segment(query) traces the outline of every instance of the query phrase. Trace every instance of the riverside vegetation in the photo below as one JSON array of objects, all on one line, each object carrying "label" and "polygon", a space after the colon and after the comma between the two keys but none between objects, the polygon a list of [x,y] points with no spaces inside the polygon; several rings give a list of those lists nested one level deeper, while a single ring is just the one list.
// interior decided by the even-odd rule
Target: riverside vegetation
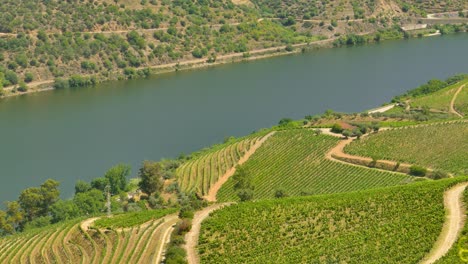
[{"label": "riverside vegetation", "polygon": [[[430,12],[457,11],[468,8],[464,1],[453,1],[441,2],[436,5],[425,5],[413,0],[403,1],[312,1],[252,1],[245,5],[238,5],[228,0],[185,1],[148,0],[110,1],[61,1],[41,1],[37,3],[30,0],[18,2],[5,0],[0,9],[0,95],[17,94],[42,85],[50,85],[55,81],[54,88],[77,87],[91,85],[104,80],[145,77],[164,68],[179,69],[183,62],[213,63],[225,56],[239,54],[248,59],[253,51],[277,47],[266,52],[295,51],[294,44],[306,44],[325,39],[335,40],[334,46],[358,44],[412,36],[399,27],[409,19],[421,17]],[[466,31],[466,24],[442,26],[437,24],[432,30],[439,29],[443,34]]]}]

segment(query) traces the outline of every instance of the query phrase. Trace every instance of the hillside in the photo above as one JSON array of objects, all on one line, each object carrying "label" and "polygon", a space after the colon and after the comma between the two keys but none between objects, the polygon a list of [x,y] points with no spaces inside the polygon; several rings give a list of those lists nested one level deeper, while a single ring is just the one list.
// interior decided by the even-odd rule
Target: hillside
[{"label": "hillside", "polygon": [[[441,2],[435,5],[423,5],[416,1],[349,1],[305,1],[301,0],[281,1],[233,1],[228,0],[186,1],[127,0],[115,1],[41,1],[37,3],[31,0],[19,1],[5,0],[0,9],[0,83],[5,89],[0,88],[0,96],[20,94],[44,87],[58,88],[88,86],[105,80],[138,78],[161,72],[242,60],[273,53],[279,54],[310,49],[317,46],[352,45],[412,36],[412,34],[403,32],[400,26],[415,23],[413,17],[425,17],[424,13],[441,10],[456,11],[467,7],[463,1],[453,1]],[[455,29],[442,30],[442,34],[456,31],[466,31],[466,26],[459,26]],[[438,19],[435,24],[448,23]],[[430,33],[436,30],[433,26],[429,26]],[[371,34],[366,38],[361,36]]]},{"label": "hillside", "polygon": [[[262,146],[241,168],[246,171],[251,179],[254,191],[254,199],[273,198],[277,190],[284,191],[286,195],[294,196],[354,191],[384,186],[405,184],[412,181],[412,178],[406,175],[353,166],[326,159],[326,153],[339,142],[338,138],[326,135],[316,135],[315,131],[308,129],[279,131],[266,142]],[[218,200],[223,201],[237,200],[235,182],[232,177],[221,189],[218,195]]]},{"label": "hillside", "polygon": [[[133,220],[133,224],[128,224],[130,220],[137,218],[142,213],[130,215],[131,219],[125,216],[126,222],[123,229],[117,222],[113,222],[112,228],[101,229],[93,228],[88,229],[82,220],[69,221],[39,229],[36,229],[5,238],[0,238],[0,262],[5,263],[128,263],[148,263],[160,260],[167,230],[178,221],[177,215],[171,215],[164,217],[160,216],[156,219],[141,223]],[[162,212],[161,215],[167,214],[169,212]],[[100,224],[105,226],[105,221]]]},{"label": "hillside", "polygon": [[444,223],[443,194],[448,187],[467,179],[432,181],[352,193],[299,198],[292,198],[244,203],[231,206],[215,212],[202,225],[199,249],[202,263],[309,263],[313,261],[319,263],[417,263],[430,251],[436,241]]},{"label": "hillside", "polygon": [[448,124],[435,124],[426,126],[414,127],[384,131],[371,135],[360,140],[355,141],[345,148],[346,153],[378,159],[390,160],[415,164],[437,170],[441,170],[458,175],[466,175],[468,172],[468,151],[468,122],[461,121]]}]

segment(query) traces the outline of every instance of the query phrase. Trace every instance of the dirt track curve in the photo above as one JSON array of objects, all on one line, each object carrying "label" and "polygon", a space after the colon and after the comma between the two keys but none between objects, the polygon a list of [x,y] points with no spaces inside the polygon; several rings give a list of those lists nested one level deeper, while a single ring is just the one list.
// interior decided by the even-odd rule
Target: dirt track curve
[{"label": "dirt track curve", "polygon": [[200,264],[198,253],[197,255],[197,248],[199,236],[200,235],[201,223],[208,217],[210,213],[223,207],[231,205],[233,203],[223,203],[221,204],[214,204],[201,210],[201,211],[196,212],[192,221],[192,226],[191,230],[187,233],[185,237],[186,245],[185,245],[187,253],[187,259],[189,264]]},{"label": "dirt track curve", "polygon": [[463,115],[462,115],[455,110],[454,105],[458,95],[466,85],[465,83],[464,85],[460,86],[454,95],[450,103],[450,112],[457,115],[461,118],[463,118]]},{"label": "dirt track curve", "polygon": [[224,183],[226,183],[229,178],[235,174],[236,168],[237,165],[241,165],[247,161],[265,141],[270,137],[276,133],[276,131],[273,131],[266,135],[246,152],[243,157],[241,157],[239,161],[223,175],[219,178],[219,179],[210,189],[208,193],[204,198],[208,201],[211,202],[215,202],[216,200],[216,196],[218,192]]},{"label": "dirt track curve", "polygon": [[464,191],[468,184],[468,183],[463,183],[453,187],[445,192],[444,197],[444,206],[447,212],[446,219],[441,233],[438,239],[433,248],[430,252],[423,260],[420,264],[430,264],[434,263],[443,256],[449,251],[456,241],[464,225],[465,219],[464,209],[462,205],[462,196]]}]

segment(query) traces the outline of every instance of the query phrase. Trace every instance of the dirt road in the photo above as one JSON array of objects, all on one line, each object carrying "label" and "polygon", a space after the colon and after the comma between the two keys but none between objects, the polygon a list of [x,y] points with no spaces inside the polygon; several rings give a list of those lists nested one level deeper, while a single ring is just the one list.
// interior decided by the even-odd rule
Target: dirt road
[{"label": "dirt road", "polygon": [[465,219],[464,209],[462,206],[462,198],[463,192],[467,186],[468,183],[463,183],[453,187],[445,192],[444,197],[444,205],[447,212],[446,219],[441,233],[438,239],[430,253],[425,257],[421,264],[430,264],[434,263],[439,259],[445,255],[455,243],[464,225]]},{"label": "dirt road", "polygon": [[210,189],[207,195],[204,197],[207,201],[212,202],[216,201],[216,196],[218,192],[223,185],[232,176],[233,176],[236,170],[236,166],[241,165],[247,161],[256,151],[268,138],[276,133],[276,131],[273,131],[266,135],[246,152],[243,157],[241,157],[239,161],[223,175],[219,178],[219,179]]},{"label": "dirt road", "polygon": [[187,233],[185,237],[186,245],[185,245],[187,253],[187,259],[189,264],[197,264],[200,262],[197,250],[198,241],[200,233],[201,225],[202,221],[208,217],[210,213],[223,207],[231,205],[233,203],[223,203],[221,204],[214,204],[210,206],[203,209],[203,210],[196,212],[192,221],[192,229]]},{"label": "dirt road", "polygon": [[463,115],[462,115],[455,110],[454,105],[458,95],[466,85],[466,84],[463,85],[459,87],[459,88],[454,95],[450,103],[450,112],[457,115],[461,118],[463,118]]}]

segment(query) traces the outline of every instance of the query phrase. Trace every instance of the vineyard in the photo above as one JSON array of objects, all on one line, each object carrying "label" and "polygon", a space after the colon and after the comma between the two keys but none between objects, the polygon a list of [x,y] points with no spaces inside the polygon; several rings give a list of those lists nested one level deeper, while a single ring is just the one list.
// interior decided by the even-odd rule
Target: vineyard
[{"label": "vineyard", "polygon": [[448,112],[450,107],[450,103],[458,88],[464,84],[468,83],[468,79],[463,81],[455,84],[436,92],[430,94],[425,96],[414,99],[410,102],[411,107],[418,108],[428,107],[430,109],[439,111]]},{"label": "vineyard", "polygon": [[[438,264],[460,264],[468,262],[468,223],[465,219],[465,224],[463,229],[461,235],[456,243],[445,256],[435,263]],[[468,204],[468,192],[466,189],[463,196],[463,201],[465,205],[465,209]],[[461,250],[461,255],[465,261],[462,261],[459,255]],[[464,212],[468,215],[466,211]]]},{"label": "vineyard", "polygon": [[443,200],[443,193],[447,188],[460,181],[466,181],[466,177],[446,180],[421,182],[403,186],[382,188],[351,193],[326,195],[310,197],[300,197],[241,203],[216,211],[202,225],[199,248],[201,263],[417,263],[430,251],[438,237],[445,219]]},{"label": "vineyard", "polygon": [[467,84],[465,86],[458,95],[454,103],[454,107],[457,112],[460,113],[466,117],[468,114],[468,81]]},{"label": "vineyard", "polygon": [[428,167],[456,174],[464,174],[468,172],[468,151],[468,123],[461,121],[460,122],[444,124],[436,124],[425,126],[403,128],[383,131],[352,143],[345,148],[345,152],[355,155],[402,162]]},{"label": "vineyard", "polygon": [[[401,184],[412,181],[411,177],[405,175],[348,165],[326,159],[325,154],[338,143],[339,139],[334,137],[323,135],[316,136],[314,131],[305,129],[289,130],[278,132],[262,145],[242,167],[252,176],[252,183],[254,187],[254,199],[272,198],[276,189],[283,189],[287,195],[293,196],[345,192]],[[220,190],[217,197],[219,201],[229,201],[236,200],[237,196],[234,187],[235,181],[231,178]]]},{"label": "vineyard", "polygon": [[216,183],[220,177],[230,169],[235,166],[243,155],[258,142],[262,139],[263,134],[255,134],[255,135],[217,146],[197,154],[190,160],[177,169],[176,174],[179,185],[183,191],[194,191],[202,195],[206,195],[212,185]]},{"label": "vineyard", "polygon": [[81,229],[79,220],[62,223],[0,239],[0,263],[122,263],[152,263],[159,257],[156,253],[163,245],[162,239],[165,231],[178,221],[177,215],[170,215],[163,218],[157,219],[142,225],[120,230],[114,229],[99,230],[93,228],[87,231]]}]

